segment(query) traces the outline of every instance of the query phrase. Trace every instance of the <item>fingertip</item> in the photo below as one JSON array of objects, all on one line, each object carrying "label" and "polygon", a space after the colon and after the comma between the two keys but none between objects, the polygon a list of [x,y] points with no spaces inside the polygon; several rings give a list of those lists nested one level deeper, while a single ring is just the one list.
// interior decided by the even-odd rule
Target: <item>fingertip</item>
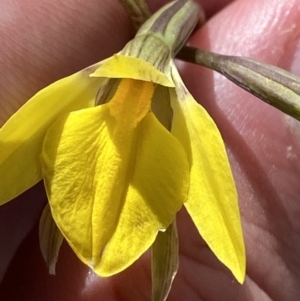
[{"label": "fingertip", "polygon": [[73,73],[120,50],[133,33],[128,19],[122,8],[117,2],[107,1],[80,1],[76,0],[60,1],[31,1],[27,0],[22,2],[12,1],[1,1],[0,8],[2,14],[7,16],[0,27],[0,38],[2,42],[0,57],[0,125],[4,123],[25,101],[42,88],[60,78]]}]

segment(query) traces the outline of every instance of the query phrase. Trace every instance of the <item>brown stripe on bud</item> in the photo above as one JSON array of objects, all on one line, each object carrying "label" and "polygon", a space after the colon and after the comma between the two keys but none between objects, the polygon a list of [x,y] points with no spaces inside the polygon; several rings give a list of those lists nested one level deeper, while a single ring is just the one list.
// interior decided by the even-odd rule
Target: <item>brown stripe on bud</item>
[{"label": "brown stripe on bud", "polygon": [[187,0],[180,0],[175,2],[161,13],[151,26],[150,31],[154,33],[158,33],[162,35],[165,42],[172,47],[174,54],[176,54],[185,42],[197,24],[199,22],[203,23],[205,18],[203,12],[197,3],[193,1]]}]

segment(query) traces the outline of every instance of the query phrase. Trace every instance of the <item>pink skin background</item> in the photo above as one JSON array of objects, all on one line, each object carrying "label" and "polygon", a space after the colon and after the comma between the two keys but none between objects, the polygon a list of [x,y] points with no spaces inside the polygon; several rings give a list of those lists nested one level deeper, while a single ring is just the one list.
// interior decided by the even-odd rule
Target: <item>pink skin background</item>
[{"label": "pink skin background", "polygon": [[[183,63],[180,67],[183,79],[193,95],[213,116],[225,140],[237,185],[247,252],[247,276],[244,286],[239,285],[228,270],[221,265],[199,235],[184,209],[178,214],[178,222],[180,242],[180,268],[168,300],[244,301],[257,300],[296,301],[300,299],[300,127],[298,123],[239,88],[220,75],[201,67]],[[1,42],[0,73],[0,125],[30,97],[39,90],[52,82],[105,58],[120,50],[134,34],[126,15],[117,1],[45,0],[0,0],[0,38]],[[111,301],[150,300],[151,289],[149,261],[149,253],[145,255],[126,271],[110,278],[101,278],[95,275],[79,261],[67,245],[63,244],[57,267],[57,276],[49,276],[38,247],[38,218],[47,199],[41,183],[11,202],[0,208],[0,297],[2,301],[10,300],[83,301],[102,300]],[[190,45],[225,54],[248,56],[300,74],[300,0],[253,0],[221,1],[199,0],[206,13],[208,22],[194,33],[189,41]],[[152,11],[168,1],[155,0],[149,3]]]}]

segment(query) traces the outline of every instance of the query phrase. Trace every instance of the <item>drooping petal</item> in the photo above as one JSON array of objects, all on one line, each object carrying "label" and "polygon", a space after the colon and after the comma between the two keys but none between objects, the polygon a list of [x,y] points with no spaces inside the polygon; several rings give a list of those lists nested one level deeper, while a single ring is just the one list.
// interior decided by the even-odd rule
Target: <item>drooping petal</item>
[{"label": "drooping petal", "polygon": [[56,118],[68,112],[88,107],[92,105],[98,90],[104,80],[95,78],[90,78],[89,75],[95,68],[88,69],[88,68],[56,82],[38,92],[7,121],[0,130],[0,205],[14,198],[41,180],[41,171],[39,157],[41,151],[43,139],[47,128]]},{"label": "drooping petal", "polygon": [[238,204],[237,194],[226,152],[221,136],[214,122],[208,114],[193,98],[185,88],[176,70],[175,69],[173,74],[177,95],[172,97],[172,106],[174,111],[172,133],[182,144],[185,148],[188,155],[191,166],[190,177],[190,187],[189,196],[185,205],[197,228],[201,235],[218,258],[222,262],[231,270],[239,282],[243,282],[245,275],[245,251]]},{"label": "drooping petal", "polygon": [[54,123],[46,135],[42,156],[44,178],[53,216],[58,226],[75,252],[81,260],[92,267],[100,276],[109,276],[126,268],[142,255],[151,245],[160,229],[166,229],[171,222],[187,196],[189,185],[189,174],[187,158],[182,146],[157,120],[153,114],[149,113],[134,127],[119,123],[117,113],[108,103],[101,106],[71,113],[66,117]]}]

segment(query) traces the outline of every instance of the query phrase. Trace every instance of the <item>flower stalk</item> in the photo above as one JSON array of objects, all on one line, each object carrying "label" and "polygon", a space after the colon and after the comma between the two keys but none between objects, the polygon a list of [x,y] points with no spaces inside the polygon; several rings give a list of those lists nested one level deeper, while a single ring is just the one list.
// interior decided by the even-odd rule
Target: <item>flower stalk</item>
[{"label": "flower stalk", "polygon": [[140,27],[151,15],[150,11],[147,4],[144,0],[118,0],[119,2],[123,7],[130,19],[135,29],[138,30]]}]

